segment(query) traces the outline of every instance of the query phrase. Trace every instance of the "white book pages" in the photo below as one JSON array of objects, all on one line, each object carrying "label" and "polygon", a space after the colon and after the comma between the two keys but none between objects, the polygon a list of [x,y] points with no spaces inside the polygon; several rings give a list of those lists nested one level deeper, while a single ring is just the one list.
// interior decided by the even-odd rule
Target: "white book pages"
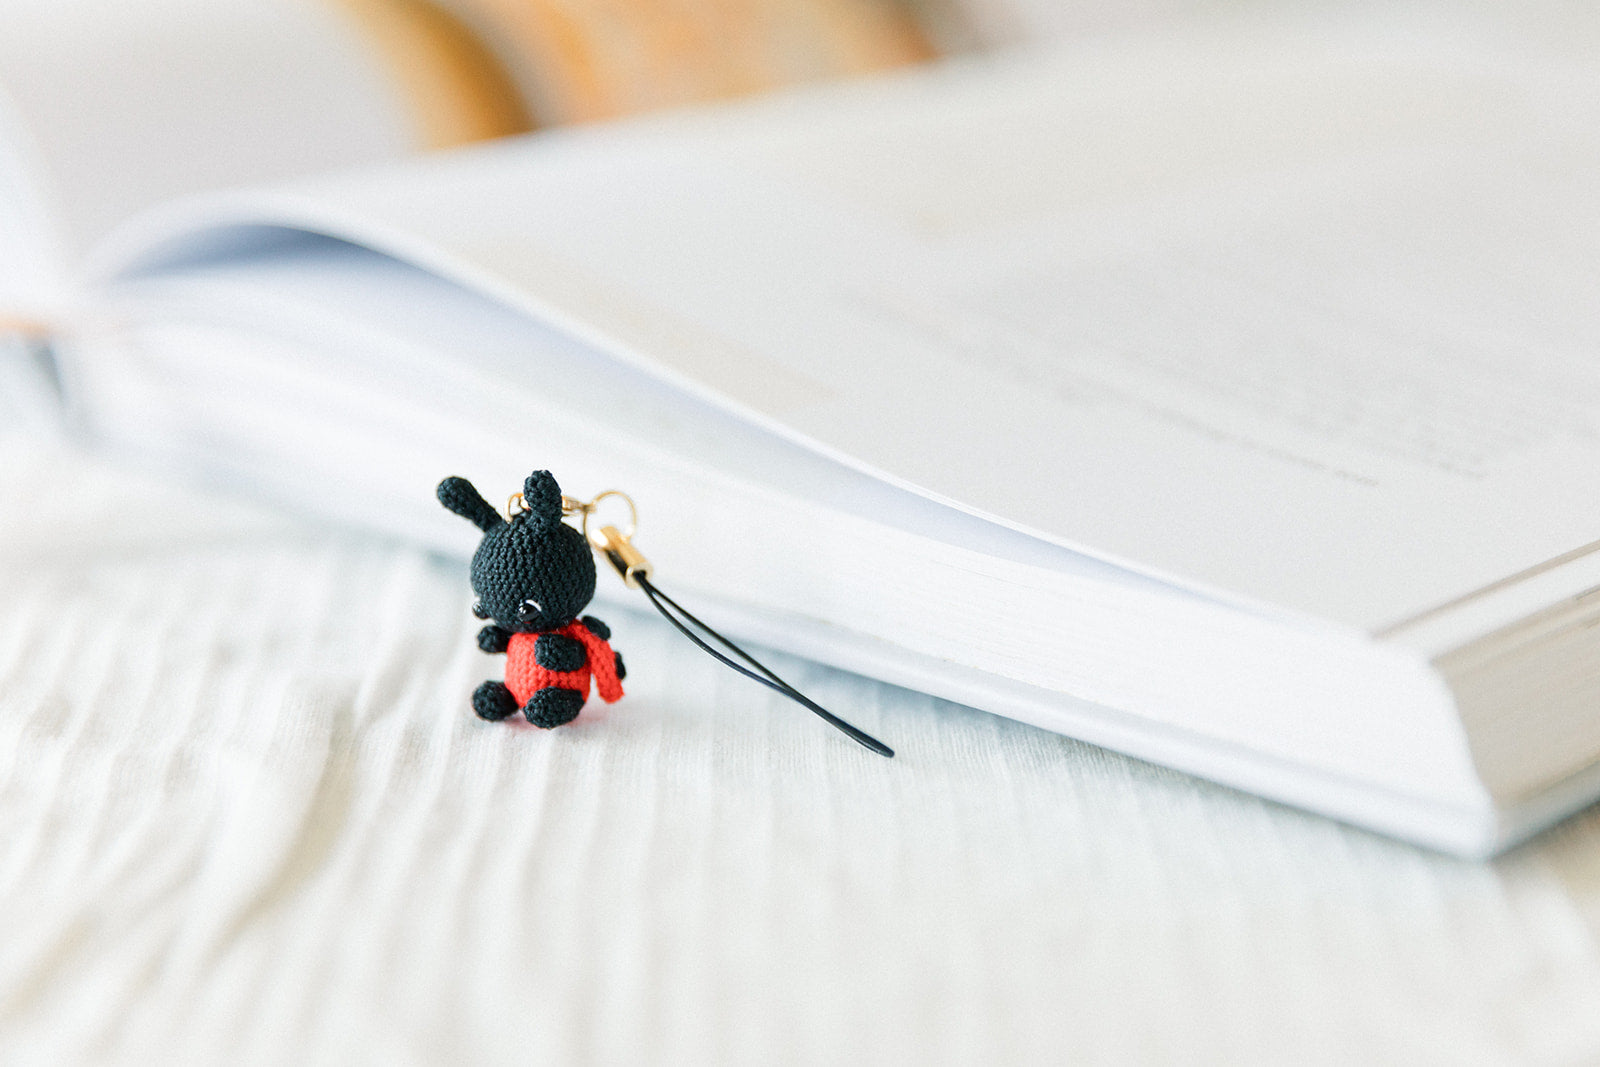
[{"label": "white book pages", "polygon": [[[1408,817],[1450,811],[1481,830],[1490,812],[1447,692],[1419,657],[1343,629],[1241,610],[1000,527],[868,476],[716,409],[472,291],[350,245],[255,230],[197,260],[125,279],[106,303],[106,337],[86,336],[73,390],[120,453],[150,452],[311,510],[470,553],[477,533],[434,503],[433,487],[445,473],[469,474],[491,498],[518,486],[530,466],[551,467],[574,496],[620,486],[637,497],[643,524],[639,542],[670,589],[730,620],[733,632],[1041,725],[1312,805],[1317,797],[1403,797]],[[1371,821],[1338,801],[1324,808]],[[623,593],[608,575],[601,588]]]},{"label": "white book pages", "polygon": [[125,232],[103,270],[172,234],[253,218],[339,234],[456,278],[761,425],[894,484],[1061,545],[1216,594],[1376,631],[1600,539],[1600,369],[1591,358],[1599,324],[1586,278],[1600,239],[1600,94],[1592,67],[1519,66],[1477,41],[1388,39],[1381,25],[1362,36],[1289,29],[1085,46],[601,129],[538,137],[369,173],[196,205]]}]

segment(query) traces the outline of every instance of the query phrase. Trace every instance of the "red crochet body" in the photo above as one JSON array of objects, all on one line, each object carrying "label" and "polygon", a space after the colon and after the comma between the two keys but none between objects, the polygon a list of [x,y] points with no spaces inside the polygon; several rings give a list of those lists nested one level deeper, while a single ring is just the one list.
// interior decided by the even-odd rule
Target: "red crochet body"
[{"label": "red crochet body", "polygon": [[579,641],[585,646],[586,664],[578,670],[566,672],[548,670],[536,663],[535,648],[541,633],[513,633],[509,639],[504,683],[521,706],[525,706],[534,694],[542,688],[553,686],[577,691],[587,699],[592,677],[599,695],[608,704],[623,697],[622,686],[616,674],[614,654],[608,642],[598,637],[578,620],[556,630],[544,632],[560,634]]}]

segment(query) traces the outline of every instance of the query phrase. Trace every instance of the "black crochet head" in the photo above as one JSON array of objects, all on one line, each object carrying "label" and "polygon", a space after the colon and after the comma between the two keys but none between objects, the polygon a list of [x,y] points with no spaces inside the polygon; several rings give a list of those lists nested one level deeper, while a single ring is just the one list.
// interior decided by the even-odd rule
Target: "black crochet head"
[{"label": "black crochet head", "polygon": [[471,583],[479,600],[473,612],[512,632],[537,632],[557,629],[575,620],[592,599],[596,583],[596,567],[589,547],[580,531],[562,521],[561,490],[550,472],[541,470],[528,475],[523,488],[523,510],[506,522],[464,477],[448,477],[439,484],[436,495],[445,507],[475,524],[485,533],[472,561]]}]

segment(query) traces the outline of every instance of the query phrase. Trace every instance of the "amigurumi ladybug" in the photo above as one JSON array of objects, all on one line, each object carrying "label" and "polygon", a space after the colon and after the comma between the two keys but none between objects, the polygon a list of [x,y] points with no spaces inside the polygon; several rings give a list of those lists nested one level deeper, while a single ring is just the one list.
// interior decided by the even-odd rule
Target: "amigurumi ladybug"
[{"label": "amigurumi ladybug", "polygon": [[520,709],[531,724],[547,729],[573,721],[585,704],[593,677],[599,696],[609,704],[623,696],[624,661],[609,645],[610,629],[594,616],[578,617],[595,592],[596,571],[590,548],[579,530],[563,522],[561,489],[548,470],[529,474],[522,493],[523,510],[505,521],[465,478],[448,477],[439,484],[436,495],[445,507],[475,524],[485,533],[471,564],[471,584],[478,597],[473,614],[494,621],[479,632],[478,645],[486,653],[506,653],[505,682],[484,681],[472,695],[474,710],[482,718],[499,722]]}]

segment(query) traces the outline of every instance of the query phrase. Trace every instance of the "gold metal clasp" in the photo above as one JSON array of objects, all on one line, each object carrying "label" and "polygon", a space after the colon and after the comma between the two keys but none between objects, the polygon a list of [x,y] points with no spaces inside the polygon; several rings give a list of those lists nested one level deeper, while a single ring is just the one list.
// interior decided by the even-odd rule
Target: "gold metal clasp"
[{"label": "gold metal clasp", "polygon": [[[631,542],[638,525],[637,507],[629,494],[616,490],[606,490],[587,502],[570,497],[562,496],[563,515],[581,515],[580,528],[585,538],[595,550],[613,566],[629,588],[639,588],[639,578],[650,579],[654,567]],[[606,498],[619,498],[627,507],[630,514],[626,532],[611,524],[602,525],[597,534],[590,529],[591,519]]]},{"label": "gold metal clasp", "polygon": [[648,579],[653,575],[653,566],[632,543],[630,539],[622,534],[615,526],[607,525],[600,529],[603,540],[602,554],[619,574],[629,588],[640,588],[639,578]]}]

